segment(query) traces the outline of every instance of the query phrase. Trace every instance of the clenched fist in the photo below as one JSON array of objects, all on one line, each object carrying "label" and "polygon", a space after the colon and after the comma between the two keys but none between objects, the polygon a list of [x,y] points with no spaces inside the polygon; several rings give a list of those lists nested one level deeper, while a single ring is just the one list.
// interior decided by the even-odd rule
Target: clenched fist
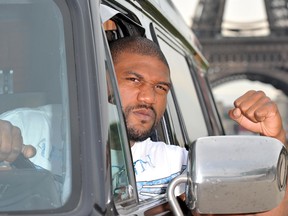
[{"label": "clenched fist", "polygon": [[250,90],[240,97],[234,101],[234,105],[235,107],[229,111],[229,116],[240,125],[250,131],[261,134],[261,135],[273,137],[279,140],[288,147],[286,141],[286,133],[284,129],[282,124],[282,120],[278,109],[276,104],[268,97],[267,97],[265,93],[261,91],[256,91]]},{"label": "clenched fist", "polygon": [[36,149],[33,146],[29,145],[24,145],[20,129],[18,127],[14,126],[8,121],[0,120],[0,161],[13,162],[18,156],[21,153],[27,158],[33,157],[36,153]]}]

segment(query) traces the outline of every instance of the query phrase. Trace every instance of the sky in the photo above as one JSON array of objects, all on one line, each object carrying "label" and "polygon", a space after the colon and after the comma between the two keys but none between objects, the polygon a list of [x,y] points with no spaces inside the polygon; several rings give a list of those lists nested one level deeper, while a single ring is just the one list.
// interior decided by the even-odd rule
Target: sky
[{"label": "sky", "polygon": [[[264,3],[263,5],[264,0],[226,0],[225,10],[224,15],[224,20],[227,19],[236,22],[244,22],[257,21],[265,19],[266,17]],[[178,9],[182,15],[184,19],[188,25],[191,25],[191,20],[195,11],[197,5],[199,0],[172,0],[175,5]],[[242,12],[245,11],[245,13]]]},{"label": "sky", "polygon": [[196,6],[198,2],[198,0],[172,0],[175,5],[178,9],[182,15],[184,19],[189,26],[191,26],[191,24],[192,14],[194,13]]},{"label": "sky", "polygon": [[[252,21],[265,20],[266,18],[266,14],[265,9],[264,0],[230,0],[226,1],[226,5],[227,11],[226,9],[224,15],[224,19],[226,18],[235,22],[248,22]],[[248,8],[247,4],[248,5],[250,6]]]},{"label": "sky", "polygon": [[253,89],[254,90],[259,90],[264,91],[267,95],[269,97],[273,100],[275,100],[279,95],[283,95],[283,93],[279,90],[275,89],[272,85],[263,83],[256,81],[251,81],[248,80],[244,81],[233,81],[217,87],[213,89],[214,96],[217,101],[222,101],[224,104],[229,106],[233,104],[234,100],[236,99],[249,90]]},{"label": "sky", "polygon": [[[266,14],[264,4],[263,5],[264,0],[226,0],[223,20],[228,20],[234,22],[239,22],[243,23],[248,22],[266,20]],[[216,100],[221,100],[225,105],[229,105],[233,103],[234,99],[238,98],[241,94],[251,89],[258,90],[262,90],[273,100],[283,92],[275,89],[272,85],[266,84],[259,82],[245,81],[241,80],[239,81],[234,81],[230,83],[224,84],[213,89]],[[193,14],[195,11],[198,1],[199,0],[173,0],[173,2],[178,9],[181,14],[188,25],[191,26]],[[246,6],[249,5],[249,7]]]}]

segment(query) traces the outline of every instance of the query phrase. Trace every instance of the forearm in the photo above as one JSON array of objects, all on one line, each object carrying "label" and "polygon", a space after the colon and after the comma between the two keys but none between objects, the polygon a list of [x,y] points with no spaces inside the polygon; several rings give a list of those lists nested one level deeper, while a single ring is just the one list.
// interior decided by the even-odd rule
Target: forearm
[{"label": "forearm", "polygon": [[286,132],[283,127],[281,131],[279,134],[280,135],[275,136],[274,138],[278,139],[280,141],[284,144],[287,149],[288,147],[288,145],[286,136]]},{"label": "forearm", "polygon": [[[286,133],[285,129],[282,127],[281,131],[275,136],[271,136],[272,137],[277,139],[284,144],[284,145],[288,150],[288,144],[287,140]],[[261,136],[269,136],[269,135],[264,134],[260,133]]]}]

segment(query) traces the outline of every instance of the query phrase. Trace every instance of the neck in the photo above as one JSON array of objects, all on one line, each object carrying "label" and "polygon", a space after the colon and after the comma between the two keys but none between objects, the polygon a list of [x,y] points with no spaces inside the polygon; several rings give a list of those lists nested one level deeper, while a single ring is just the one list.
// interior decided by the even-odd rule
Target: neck
[{"label": "neck", "polygon": [[129,141],[130,145],[131,148],[135,143],[135,141]]}]

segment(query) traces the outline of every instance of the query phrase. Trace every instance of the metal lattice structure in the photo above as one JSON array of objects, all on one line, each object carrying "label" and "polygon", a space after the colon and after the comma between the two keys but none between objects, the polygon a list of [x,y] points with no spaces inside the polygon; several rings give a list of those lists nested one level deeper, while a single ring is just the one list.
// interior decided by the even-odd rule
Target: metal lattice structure
[{"label": "metal lattice structure", "polygon": [[[204,55],[210,63],[209,78],[212,84],[212,87],[231,80],[246,78],[250,80],[258,80],[262,82],[271,84],[278,89],[282,90],[288,96],[288,7],[287,9],[288,0],[264,0],[267,14],[267,20],[256,23],[250,23],[250,25],[242,25],[238,23],[234,28],[228,28],[224,30],[234,33],[234,37],[223,36],[223,30],[225,27],[223,24],[223,15],[225,4],[225,0],[200,0],[193,20],[193,24],[192,28],[200,40],[203,50]],[[255,36],[235,37],[236,34],[242,35],[244,31],[255,32],[261,30],[261,28],[267,28],[268,32],[266,36]],[[265,27],[265,21],[267,24]]]}]

